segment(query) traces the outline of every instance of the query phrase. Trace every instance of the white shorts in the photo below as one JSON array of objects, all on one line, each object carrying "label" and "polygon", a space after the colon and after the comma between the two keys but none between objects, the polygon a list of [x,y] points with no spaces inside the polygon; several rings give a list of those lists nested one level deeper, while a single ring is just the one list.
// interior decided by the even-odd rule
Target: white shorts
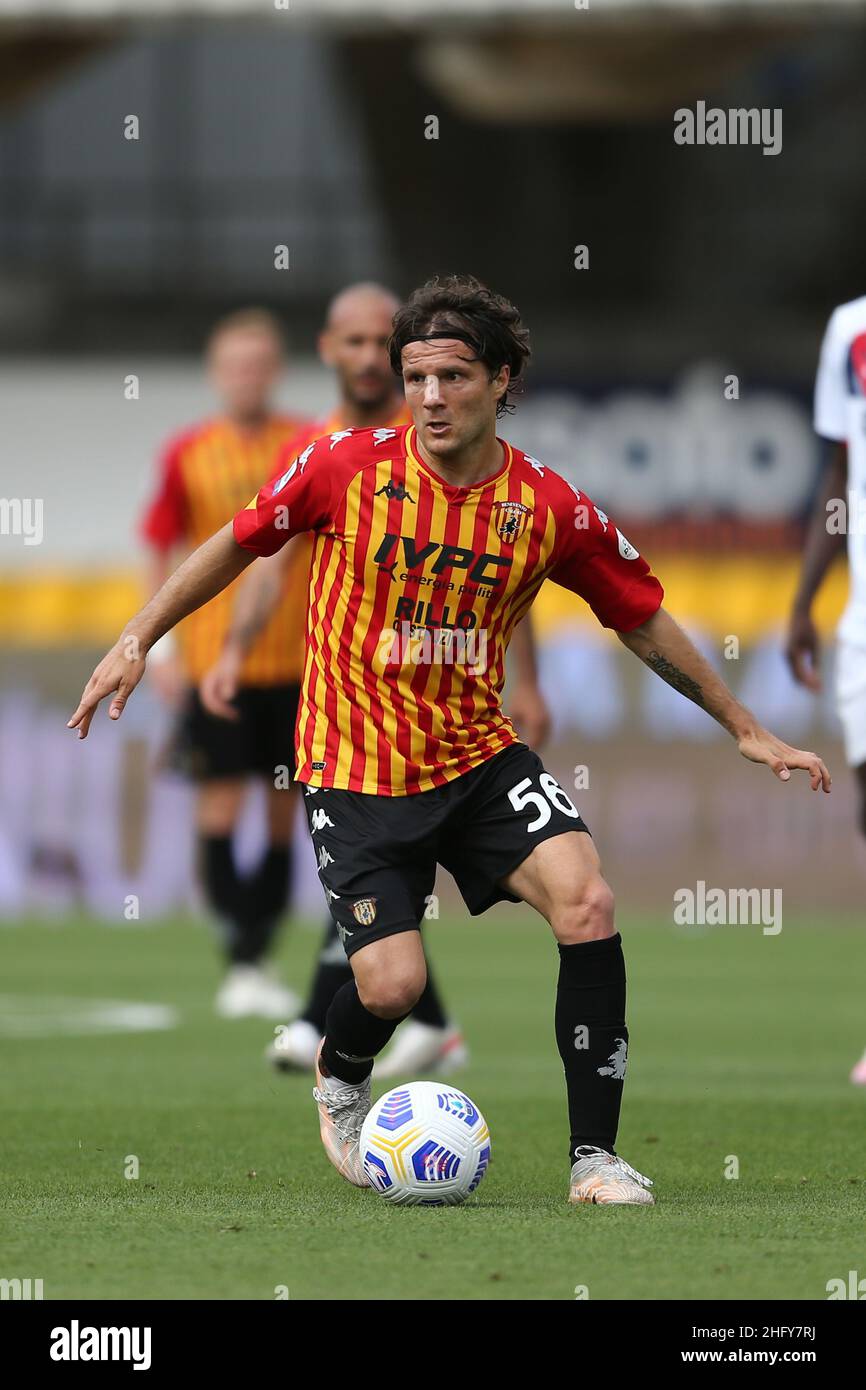
[{"label": "white shorts", "polygon": [[836,689],[838,713],[843,729],[846,760],[849,766],[856,767],[866,763],[866,647],[850,643],[840,639],[837,645],[836,658]]}]

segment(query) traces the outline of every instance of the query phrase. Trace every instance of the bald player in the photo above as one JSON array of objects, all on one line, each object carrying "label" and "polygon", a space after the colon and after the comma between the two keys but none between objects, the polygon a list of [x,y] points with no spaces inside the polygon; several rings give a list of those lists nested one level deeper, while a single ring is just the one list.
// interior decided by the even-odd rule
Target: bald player
[{"label": "bald player", "polygon": [[[330,304],[317,346],[321,360],[336,376],[339,400],[331,414],[303,429],[282,449],[274,474],[281,473],[318,438],[327,434],[338,443],[350,430],[382,429],[383,439],[410,422],[399,381],[390,367],[387,345],[399,300],[391,291],[370,282],[343,289]],[[200,683],[201,702],[210,713],[230,720],[239,717],[235,702],[247,654],[287,594],[297,596],[294,606],[296,625],[291,638],[302,655],[305,649],[306,593],[312,547],[312,536],[306,532],[290,541],[273,560],[256,562],[241,581],[220,658]],[[428,983],[411,1016],[395,1038],[390,1051],[376,1067],[380,1078],[459,1068],[468,1056],[460,1029],[448,1018],[428,967]],[[351,970],[330,914],[306,1007],[268,1050],[269,1059],[281,1070],[312,1069],[330,1001],[338,989],[351,978]],[[528,620],[516,629],[512,649],[517,676],[508,701],[512,715],[530,746],[540,746],[548,733],[549,715],[538,687],[531,628]]]}]

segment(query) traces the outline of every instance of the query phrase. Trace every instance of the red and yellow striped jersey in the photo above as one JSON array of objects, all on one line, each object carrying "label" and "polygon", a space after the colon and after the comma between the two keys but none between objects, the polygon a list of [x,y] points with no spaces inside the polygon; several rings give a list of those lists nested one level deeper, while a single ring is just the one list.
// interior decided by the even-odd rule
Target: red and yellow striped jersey
[{"label": "red and yellow striped jersey", "polygon": [[[302,671],[307,617],[307,590],[313,547],[311,535],[303,534],[296,542],[287,567],[284,585],[285,593],[289,596],[286,637],[298,654],[298,669]],[[309,423],[279,451],[272,478],[278,478],[298,455],[320,436],[341,431],[346,427],[344,414],[338,406],[327,418]],[[409,423],[411,418],[406,405],[402,404],[400,409],[391,417],[382,420],[382,427],[400,427]]]},{"label": "red and yellow striped jersey", "polygon": [[631,631],[659,608],[664,592],[648,566],[603,511],[546,466],[501,441],[502,465],[494,475],[470,487],[454,487],[420,458],[412,425],[359,431],[337,430],[309,445],[234,518],[237,542],[260,555],[274,554],[294,533],[313,533],[307,610],[307,647],[296,739],[299,782],[381,795],[410,795],[451,781],[519,739],[501,706],[507,644],[546,578],[582,596],[605,626]]},{"label": "red and yellow striped jersey", "polygon": [[[171,441],[162,456],[158,488],[142,519],[141,532],[149,544],[163,552],[179,544],[194,549],[228,522],[254,491],[272,477],[281,446],[308,424],[300,417],[273,414],[261,428],[247,434],[226,419],[216,419],[194,427]],[[251,648],[243,667],[241,679],[244,685],[266,686],[300,680],[303,664],[303,640],[298,634],[294,603],[288,592]],[[230,623],[236,590],[232,584],[212,601],[188,617],[177,629],[185,671],[190,681],[197,683],[218,658]]]}]

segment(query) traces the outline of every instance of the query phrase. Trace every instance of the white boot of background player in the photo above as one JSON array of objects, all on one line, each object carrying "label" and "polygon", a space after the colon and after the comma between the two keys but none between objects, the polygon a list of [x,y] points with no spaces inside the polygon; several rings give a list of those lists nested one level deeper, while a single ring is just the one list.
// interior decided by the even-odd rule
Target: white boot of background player
[{"label": "white boot of background player", "polygon": [[399,1078],[411,1079],[433,1070],[447,1074],[460,1069],[468,1063],[469,1055],[463,1036],[455,1025],[438,1027],[418,1022],[409,1017],[398,1029],[390,1046],[376,1062],[374,1072],[376,1080]]},{"label": "white boot of background player", "polygon": [[216,1011],[222,1018],[261,1017],[278,1020],[290,1018],[300,1010],[300,1000],[292,991],[271,977],[259,967],[251,964],[237,964],[230,967],[216,997],[215,1005]]},{"label": "white boot of background player", "polygon": [[276,1069],[282,1072],[313,1071],[316,1057],[322,1034],[314,1025],[305,1019],[296,1019],[275,1032],[278,1033],[265,1050],[265,1057]]}]

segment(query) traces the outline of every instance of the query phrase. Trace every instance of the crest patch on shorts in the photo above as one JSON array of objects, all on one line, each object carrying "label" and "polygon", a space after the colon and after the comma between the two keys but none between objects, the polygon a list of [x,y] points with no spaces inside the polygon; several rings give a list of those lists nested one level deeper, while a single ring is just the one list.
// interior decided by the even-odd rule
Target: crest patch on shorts
[{"label": "crest patch on shorts", "polygon": [[359,900],[352,905],[352,911],[355,918],[361,926],[366,926],[372,925],[376,917],[377,909],[375,897],[368,897]]}]

